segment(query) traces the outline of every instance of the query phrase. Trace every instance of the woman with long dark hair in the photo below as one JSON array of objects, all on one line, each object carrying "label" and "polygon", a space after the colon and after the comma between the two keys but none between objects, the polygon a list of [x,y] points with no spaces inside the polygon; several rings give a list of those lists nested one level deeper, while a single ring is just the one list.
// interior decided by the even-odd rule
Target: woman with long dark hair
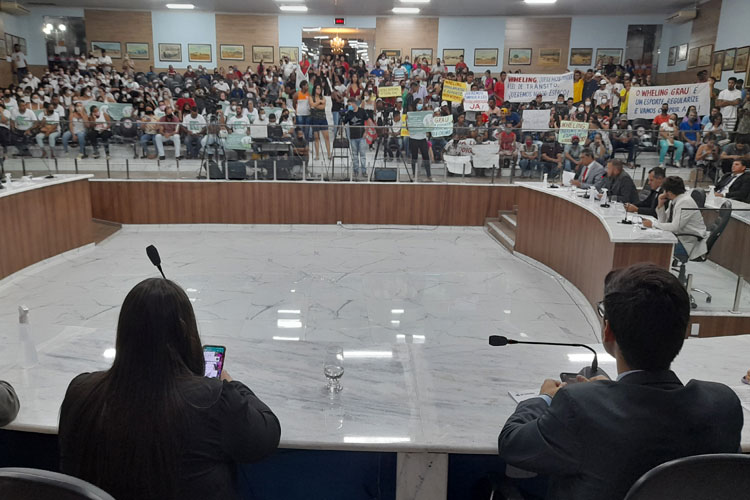
[{"label": "woman with long dark hair", "polygon": [[244,385],[223,372],[221,380],[204,377],[204,362],[201,343],[192,306],[185,292],[173,281],[152,277],[136,285],[125,298],[118,320],[115,360],[108,371],[81,374],[71,382],[61,408],[59,430],[61,468],[63,472],[86,480],[104,489],[118,499],[160,500],[173,499],[238,499],[234,477],[237,463],[258,461],[277,450],[281,427],[274,413]]}]

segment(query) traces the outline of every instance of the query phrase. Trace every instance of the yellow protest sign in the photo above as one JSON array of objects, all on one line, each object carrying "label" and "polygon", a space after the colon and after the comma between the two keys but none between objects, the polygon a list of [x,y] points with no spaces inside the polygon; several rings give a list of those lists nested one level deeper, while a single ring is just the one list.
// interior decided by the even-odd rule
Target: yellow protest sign
[{"label": "yellow protest sign", "polygon": [[384,98],[395,97],[401,97],[403,91],[399,85],[394,86],[388,86],[378,87],[378,97]]},{"label": "yellow protest sign", "polygon": [[449,80],[445,80],[443,84],[443,89],[442,96],[443,100],[455,102],[461,102],[467,89],[467,86],[465,82],[460,82]]}]

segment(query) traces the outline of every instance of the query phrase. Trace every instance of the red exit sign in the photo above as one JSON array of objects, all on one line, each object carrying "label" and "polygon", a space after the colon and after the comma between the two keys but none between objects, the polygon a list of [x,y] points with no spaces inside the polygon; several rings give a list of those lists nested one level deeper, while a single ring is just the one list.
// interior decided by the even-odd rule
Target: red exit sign
[{"label": "red exit sign", "polygon": [[344,25],[345,23],[345,19],[343,18],[335,18],[334,22],[336,26],[337,25]]}]

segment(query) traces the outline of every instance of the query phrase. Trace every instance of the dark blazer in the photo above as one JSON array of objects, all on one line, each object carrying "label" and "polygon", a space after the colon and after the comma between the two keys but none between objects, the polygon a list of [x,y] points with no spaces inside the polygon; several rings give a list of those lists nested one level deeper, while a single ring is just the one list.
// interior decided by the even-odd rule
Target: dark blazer
[{"label": "dark blazer", "polygon": [[622,171],[618,176],[613,178],[609,177],[605,178],[602,188],[607,188],[608,192],[608,197],[617,196],[619,202],[635,204],[639,199],[637,189],[634,182],[627,172]]},{"label": "dark blazer", "polygon": [[658,190],[650,190],[648,195],[645,199],[634,204],[638,209],[638,214],[643,215],[648,215],[656,218],[656,208],[658,205],[658,197],[662,191],[660,187]]},{"label": "dark blazer", "polygon": [[542,398],[534,398],[520,403],[505,425],[499,437],[499,455],[507,464],[551,477],[547,498],[558,500],[569,499],[622,500],[633,483],[643,474],[659,464],[678,458],[698,454],[739,452],[743,415],[739,400],[730,388],[722,384],[691,380],[685,387],[671,370],[655,372],[638,372],[627,375],[619,381],[601,381],[570,385],[558,391],[549,407]]},{"label": "dark blazer", "polygon": [[[750,202],[750,172],[745,171],[742,175],[741,174],[731,186],[728,193],[723,196],[728,199],[732,199],[745,202]],[[732,174],[728,173],[720,179],[716,186],[716,191],[720,190],[730,182],[732,178]]]}]

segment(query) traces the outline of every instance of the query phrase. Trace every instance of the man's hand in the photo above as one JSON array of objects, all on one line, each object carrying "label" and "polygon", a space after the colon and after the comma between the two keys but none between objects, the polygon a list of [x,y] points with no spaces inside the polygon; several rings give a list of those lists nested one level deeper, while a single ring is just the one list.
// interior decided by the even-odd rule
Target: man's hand
[{"label": "man's hand", "polygon": [[220,377],[221,380],[230,382],[234,380],[232,378],[230,375],[227,370],[222,370]]},{"label": "man's hand", "polygon": [[547,395],[552,398],[553,398],[560,389],[566,385],[560,381],[551,379],[546,379],[543,383],[540,390],[540,395]]},{"label": "man's hand", "polygon": [[666,192],[662,193],[658,196],[658,206],[660,207],[664,206],[667,200]]},{"label": "man's hand", "polygon": [[625,206],[626,211],[631,213],[635,213],[638,211],[638,207],[635,206],[635,205],[628,203],[626,203]]},{"label": "man's hand", "polygon": [[715,193],[713,194],[717,197],[721,197],[722,199],[725,195],[721,193]]},{"label": "man's hand", "polygon": [[649,219],[645,219],[645,217],[642,221],[643,226],[649,228],[653,227],[653,222]]},{"label": "man's hand", "polygon": [[610,380],[605,376],[601,375],[590,378],[587,378],[582,375],[577,375],[576,380],[578,382],[590,382],[602,380]]},{"label": "man's hand", "polygon": [[581,186],[581,182],[578,180],[572,180],[571,179],[570,184],[574,186],[579,187]]}]

